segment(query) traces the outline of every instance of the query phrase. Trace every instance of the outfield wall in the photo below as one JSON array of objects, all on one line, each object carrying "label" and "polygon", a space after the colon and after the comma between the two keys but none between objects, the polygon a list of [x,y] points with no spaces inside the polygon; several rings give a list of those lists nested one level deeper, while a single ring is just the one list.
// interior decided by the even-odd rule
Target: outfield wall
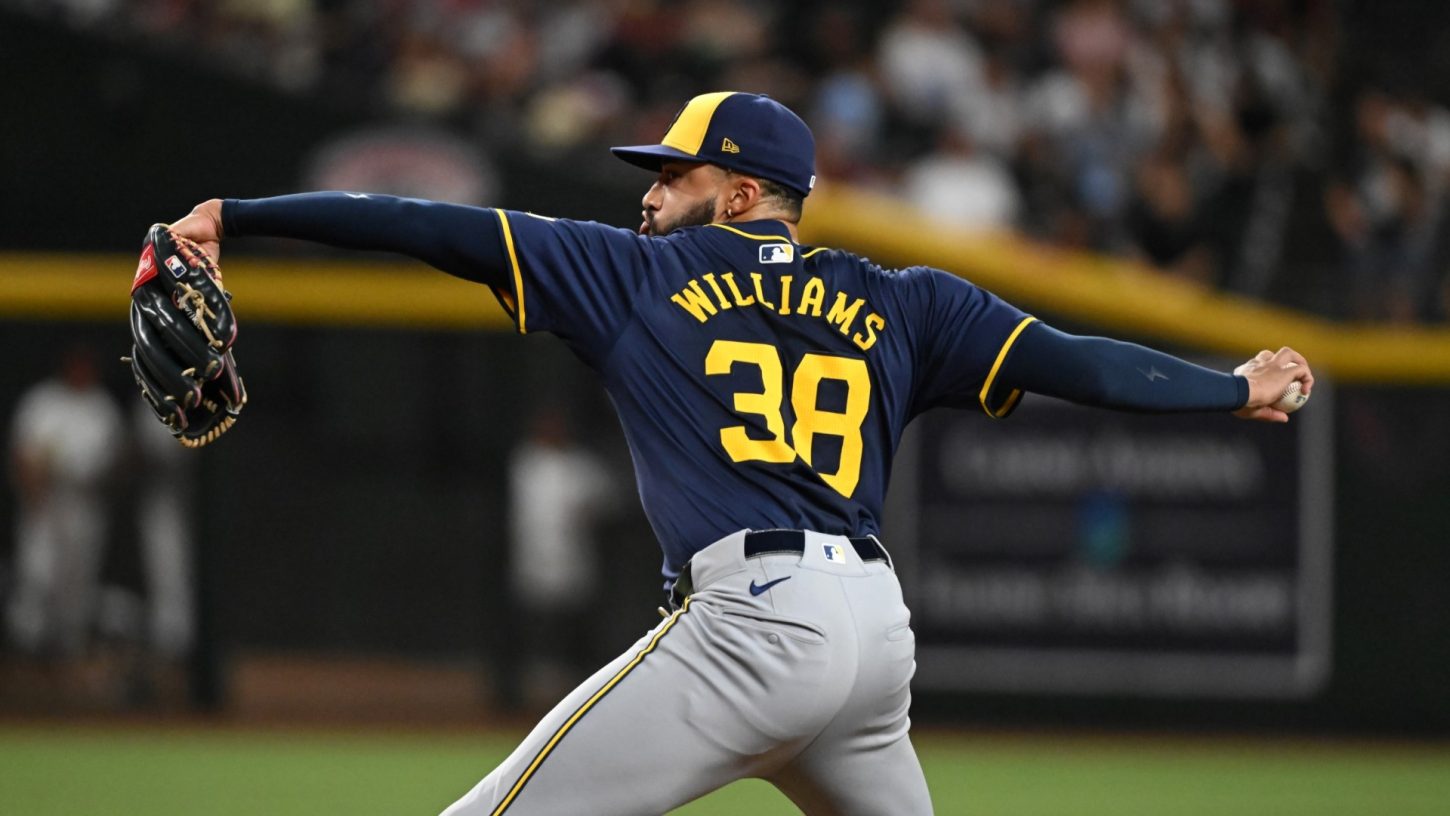
[{"label": "outfield wall", "polygon": [[[244,328],[238,354],[252,399],[236,431],[195,458],[201,560],[208,590],[206,626],[216,698],[225,704],[227,654],[243,650],[377,654],[493,665],[510,654],[518,624],[507,603],[505,465],[510,448],[540,405],[565,404],[587,444],[601,452],[628,486],[628,458],[606,400],[593,379],[557,342],[516,336],[499,323],[491,295],[420,268],[382,274],[371,265],[328,270],[337,280],[419,293],[390,300],[367,320],[347,317],[348,286],[315,290],[322,272],[298,281],[296,298],[275,301],[255,284],[285,275],[286,263],[237,258],[227,265]],[[1179,696],[1099,688],[981,685],[969,694],[947,693],[937,669],[918,695],[922,716],[1012,723],[1063,722],[1195,723],[1429,730],[1450,728],[1450,706],[1444,693],[1450,661],[1450,610],[1438,578],[1450,572],[1448,440],[1441,425],[1450,408],[1450,391],[1441,386],[1361,384],[1338,379],[1332,410],[1332,571],[1328,592],[1330,640],[1323,679],[1297,694],[1197,693]],[[9,361],[0,374],[0,422],[8,423],[15,395],[46,372],[55,353],[80,338],[108,357],[121,355],[129,341],[121,317],[126,299],[114,289],[98,297],[101,274],[124,292],[130,258],[78,259],[74,268],[87,270],[75,314],[63,318],[0,296],[0,345]],[[647,625],[657,600],[657,552],[634,500],[605,525],[597,659]],[[108,579],[140,589],[127,476],[114,486],[117,525]],[[942,415],[1006,449],[1044,431],[1024,413],[1021,421]],[[15,507],[8,491],[0,500],[0,558],[10,553]],[[106,386],[127,405],[136,404],[125,366],[106,367]],[[67,257],[47,260],[52,292],[67,292]],[[906,541],[915,515],[901,512],[889,519],[887,539]],[[326,301],[329,317],[300,315]],[[422,318],[416,312],[424,302],[440,305]],[[924,630],[923,650],[935,646]]]}]

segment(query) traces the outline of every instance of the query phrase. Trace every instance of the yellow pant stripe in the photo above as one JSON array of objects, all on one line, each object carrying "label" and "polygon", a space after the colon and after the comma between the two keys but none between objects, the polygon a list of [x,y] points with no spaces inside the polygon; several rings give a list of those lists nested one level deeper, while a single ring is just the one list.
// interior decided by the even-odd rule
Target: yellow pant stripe
[{"label": "yellow pant stripe", "polygon": [[674,612],[644,648],[574,712],[554,734],[539,752],[494,811],[491,816],[501,816],[508,808],[552,751],[573,726],[601,699],[606,695],[649,654],[689,608],[691,598],[687,597],[682,607]]},{"label": "yellow pant stripe", "polygon": [[997,356],[980,392],[979,399],[983,409],[991,416],[995,418],[1005,417],[1012,409],[1020,398],[1021,392],[1015,389],[1011,392],[1001,408],[994,412],[987,402],[1000,368],[1014,343],[1025,328],[1037,319],[1028,315],[1014,329],[1003,344]]}]

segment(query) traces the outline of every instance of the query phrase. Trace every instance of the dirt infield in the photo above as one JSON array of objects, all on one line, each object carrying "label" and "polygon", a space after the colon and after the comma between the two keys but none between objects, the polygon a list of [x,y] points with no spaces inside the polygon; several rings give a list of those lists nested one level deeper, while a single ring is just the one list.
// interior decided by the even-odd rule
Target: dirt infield
[{"label": "dirt infield", "polygon": [[[262,724],[280,722],[326,725],[410,724],[415,726],[442,727],[461,722],[473,725],[512,721],[512,717],[499,718],[494,711],[486,674],[480,667],[376,658],[252,653],[239,655],[228,662],[221,713],[227,721]],[[0,661],[0,717],[23,720],[29,717],[129,718],[153,715],[180,721],[195,713],[189,701],[186,673],[177,666],[144,666],[125,655],[103,654],[68,664],[10,659]]]}]

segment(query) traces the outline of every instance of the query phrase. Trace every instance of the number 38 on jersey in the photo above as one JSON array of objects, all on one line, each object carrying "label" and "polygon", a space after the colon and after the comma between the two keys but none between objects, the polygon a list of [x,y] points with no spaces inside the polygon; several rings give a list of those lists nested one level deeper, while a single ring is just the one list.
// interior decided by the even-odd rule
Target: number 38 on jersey
[{"label": "number 38 on jersey", "polygon": [[[790,404],[795,420],[787,433],[783,414],[786,374],[778,348],[764,343],[716,340],[705,358],[706,375],[729,375],[737,365],[748,365],[760,370],[762,392],[735,392],[733,408],[738,414],[762,417],[769,437],[750,438],[744,425],[722,427],[719,440],[733,462],[791,463],[798,457],[812,467],[813,446],[817,436],[840,437],[839,465],[833,473],[818,472],[824,482],[848,499],[858,485],[863,451],[862,427],[870,406],[871,382],[867,365],[863,359],[812,353],[804,355],[790,376]],[[822,410],[818,404],[823,381],[836,381],[845,386],[844,410]]]}]

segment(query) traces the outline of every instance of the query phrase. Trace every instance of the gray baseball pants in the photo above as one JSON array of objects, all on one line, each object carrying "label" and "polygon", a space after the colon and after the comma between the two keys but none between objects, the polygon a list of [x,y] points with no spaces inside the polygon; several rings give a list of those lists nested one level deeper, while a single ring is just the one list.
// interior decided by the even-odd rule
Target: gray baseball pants
[{"label": "gray baseball pants", "polygon": [[689,567],[694,589],[684,605],[562,700],[501,765],[443,813],[447,816],[591,816],[660,815],[742,777],[769,780],[807,814],[849,814],[853,816],[916,816],[932,812],[927,786],[908,734],[909,682],[914,672],[914,638],[895,574],[886,562],[863,562],[847,538],[804,532],[802,553],[772,553],[746,558],[744,530],[725,537],[695,555]]}]

